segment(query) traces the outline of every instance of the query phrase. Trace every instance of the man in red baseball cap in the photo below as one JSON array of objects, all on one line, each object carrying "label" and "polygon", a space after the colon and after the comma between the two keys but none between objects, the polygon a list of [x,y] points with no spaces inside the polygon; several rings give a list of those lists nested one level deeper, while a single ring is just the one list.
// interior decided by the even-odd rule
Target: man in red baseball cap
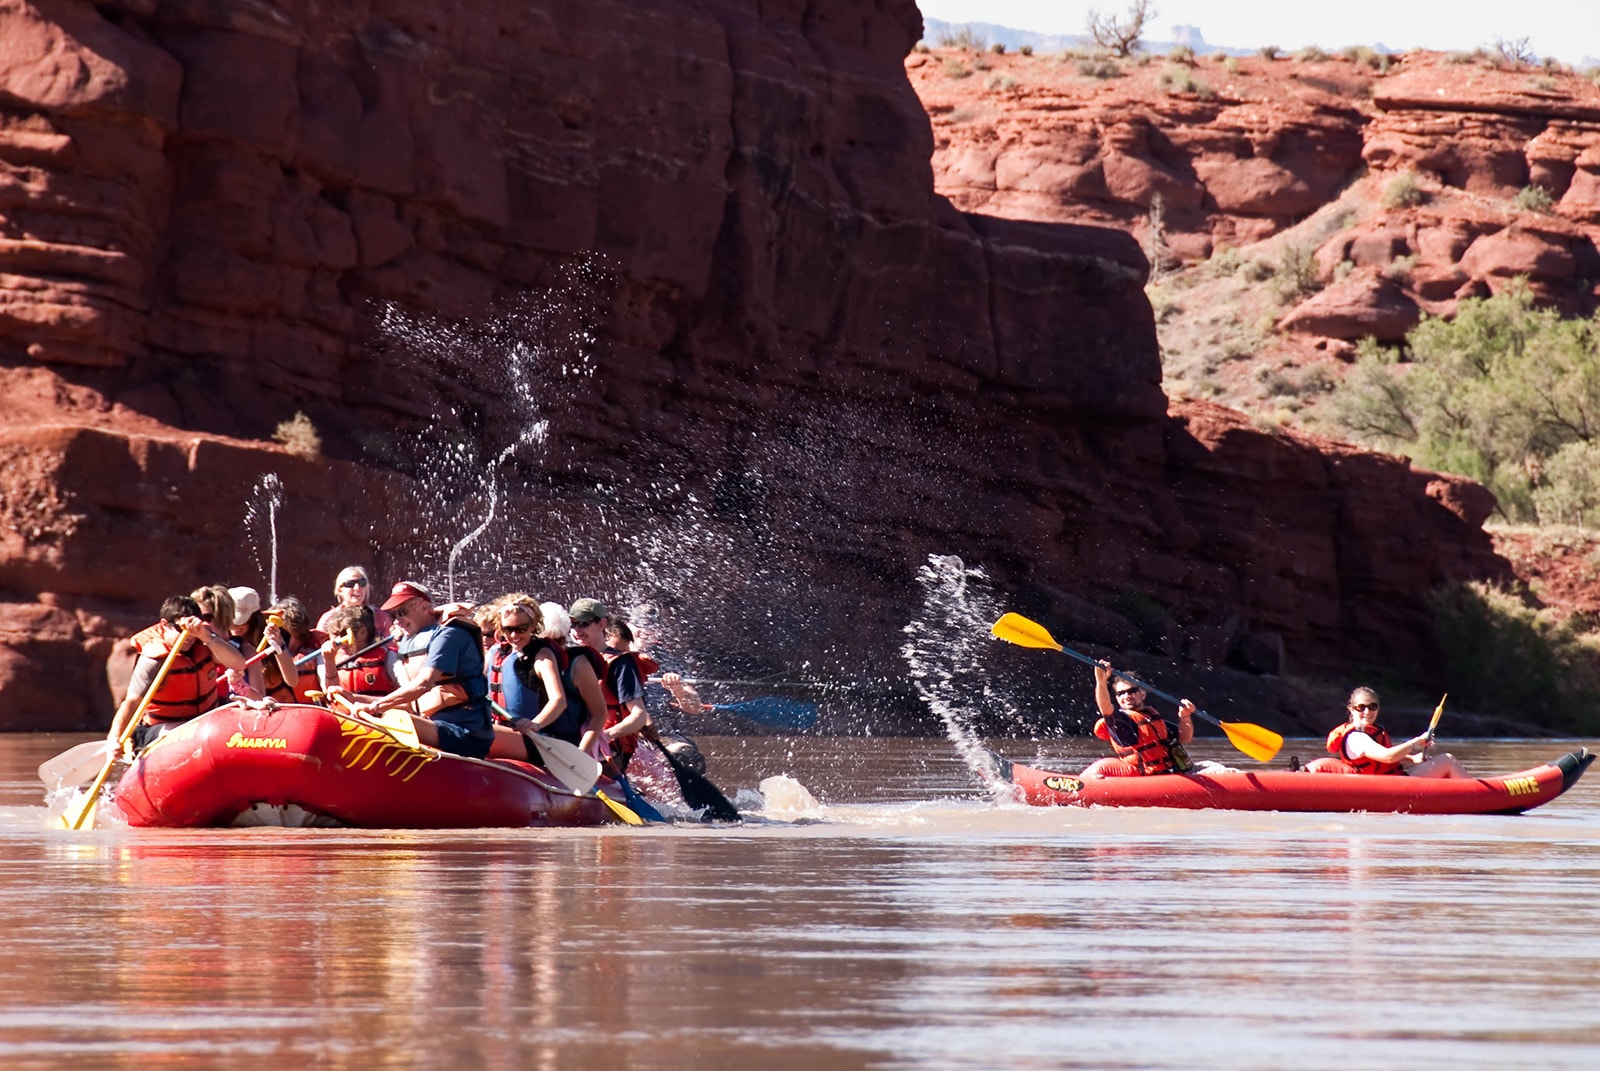
[{"label": "man in red baseball cap", "polygon": [[415,706],[422,714],[413,716],[420,742],[475,759],[487,756],[494,738],[487,697],[482,646],[471,620],[454,617],[442,622],[430,591],[418,582],[407,580],[396,583],[381,608],[392,613],[403,637],[398,649],[402,660],[425,657],[420,670],[412,670],[409,682],[392,692],[373,701],[367,708],[372,712]]}]

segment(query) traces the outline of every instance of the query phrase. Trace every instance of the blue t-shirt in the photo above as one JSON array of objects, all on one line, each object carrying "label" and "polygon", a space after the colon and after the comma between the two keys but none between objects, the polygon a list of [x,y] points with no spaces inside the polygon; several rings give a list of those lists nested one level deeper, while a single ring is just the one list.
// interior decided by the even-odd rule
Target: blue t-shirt
[{"label": "blue t-shirt", "polygon": [[427,649],[423,668],[437,669],[448,681],[461,684],[469,696],[466,703],[437,713],[433,719],[464,726],[477,735],[492,737],[492,727],[487,700],[487,682],[484,671],[484,656],[480,645],[468,629],[442,625],[418,634],[401,645],[401,654]]}]

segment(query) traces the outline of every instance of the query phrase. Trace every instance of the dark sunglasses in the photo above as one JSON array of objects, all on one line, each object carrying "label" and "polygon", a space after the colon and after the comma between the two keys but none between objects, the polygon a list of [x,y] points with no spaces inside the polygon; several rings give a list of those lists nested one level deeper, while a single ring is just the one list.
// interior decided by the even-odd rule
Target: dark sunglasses
[{"label": "dark sunglasses", "polygon": [[342,582],[339,586],[342,589],[354,588],[369,585],[367,580],[358,578]]},{"label": "dark sunglasses", "polygon": [[1122,688],[1114,690],[1117,697],[1135,694],[1143,689],[1135,688]]},{"label": "dark sunglasses", "polygon": [[1374,712],[1380,709],[1379,704],[1375,703],[1356,703],[1351,705],[1351,709],[1360,712]]},{"label": "dark sunglasses", "polygon": [[589,618],[572,618],[572,624],[577,627],[589,627],[597,624],[600,619],[591,617]]},{"label": "dark sunglasses", "polygon": [[502,626],[501,631],[507,635],[512,635],[525,634],[531,630],[531,625],[524,624],[522,625],[516,625]]}]

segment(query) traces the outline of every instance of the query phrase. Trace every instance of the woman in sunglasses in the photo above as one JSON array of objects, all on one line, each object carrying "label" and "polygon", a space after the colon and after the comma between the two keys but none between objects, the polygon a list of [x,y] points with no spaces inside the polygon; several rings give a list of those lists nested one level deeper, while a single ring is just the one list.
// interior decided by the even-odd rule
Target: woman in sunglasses
[{"label": "woman in sunglasses", "polygon": [[1082,772],[1081,777],[1135,776],[1189,771],[1191,764],[1184,747],[1193,737],[1192,715],[1196,706],[1186,698],[1179,702],[1176,734],[1159,713],[1145,704],[1146,694],[1144,689],[1125,677],[1116,674],[1110,663],[1103,660],[1095,665],[1096,700],[1101,716],[1093,728],[1093,735],[1109,743],[1116,754],[1093,763]]},{"label": "woman in sunglasses", "polygon": [[[335,605],[327,610],[319,619],[315,627],[317,631],[332,634],[329,627],[333,613],[344,607],[370,607],[371,582],[366,570],[357,564],[343,568],[337,575],[334,587]],[[377,632],[374,637],[392,635],[394,622],[391,614],[380,607],[371,607]]]},{"label": "woman in sunglasses", "polygon": [[[1387,731],[1377,724],[1380,707],[1379,695],[1372,688],[1363,686],[1355,689],[1348,698],[1348,721],[1332,731],[1327,740],[1327,749],[1336,761],[1319,759],[1312,766],[1325,772],[1343,772],[1378,775],[1395,774],[1445,778],[1471,776],[1452,755],[1443,754],[1428,758],[1425,753],[1430,734],[1426,731],[1410,739],[1392,745]],[[1425,748],[1420,752],[1412,752],[1419,747]]]}]

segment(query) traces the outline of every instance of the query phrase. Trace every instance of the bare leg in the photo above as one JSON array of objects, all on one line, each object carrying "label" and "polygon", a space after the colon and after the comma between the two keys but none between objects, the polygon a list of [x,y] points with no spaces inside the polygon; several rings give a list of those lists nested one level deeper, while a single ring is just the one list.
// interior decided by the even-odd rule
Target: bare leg
[{"label": "bare leg", "polygon": [[1451,754],[1439,754],[1408,768],[1407,773],[1411,776],[1443,778],[1467,778],[1472,777],[1457,759]]}]

